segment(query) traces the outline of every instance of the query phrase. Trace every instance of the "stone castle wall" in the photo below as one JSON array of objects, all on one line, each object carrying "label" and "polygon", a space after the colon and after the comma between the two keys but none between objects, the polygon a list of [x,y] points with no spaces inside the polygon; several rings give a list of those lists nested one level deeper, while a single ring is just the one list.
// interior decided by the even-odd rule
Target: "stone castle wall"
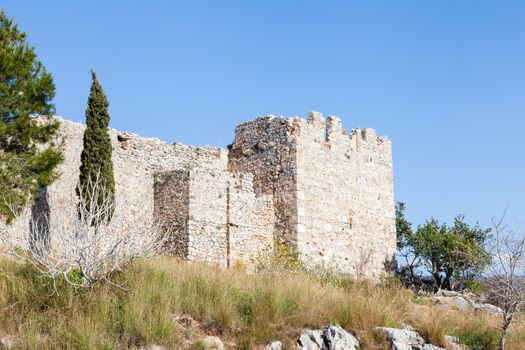
[{"label": "stone castle wall", "polygon": [[231,176],[228,183],[227,193],[228,211],[228,236],[230,248],[229,251],[228,265],[235,264],[240,261],[249,266],[255,264],[260,257],[271,253],[274,243],[274,236],[275,211],[273,203],[273,197],[269,195],[256,194],[254,191],[253,178],[253,174],[236,173]]},{"label": "stone castle wall", "polygon": [[357,276],[377,278],[384,270],[384,263],[394,258],[396,246],[392,167],[390,142],[384,138],[378,137],[372,129],[353,129],[350,136],[344,134],[340,119],[330,116],[326,119],[319,113],[311,113],[307,123],[300,122],[301,133],[297,140],[297,209],[298,223],[296,227],[297,245],[303,259],[313,265],[323,264],[329,266],[333,266]]},{"label": "stone castle wall", "polygon": [[253,189],[253,175],[247,174],[193,170],[176,170],[159,174],[155,180],[155,216],[164,218],[166,225],[174,228],[174,254],[185,259],[212,263],[226,267],[239,262],[249,266],[255,263],[260,256],[270,253],[273,246],[274,212],[272,197],[267,195],[256,195]]},{"label": "stone castle wall", "polygon": [[[149,220],[153,221],[154,175],[161,172],[177,169],[187,169],[200,168],[212,171],[226,171],[228,150],[220,148],[190,146],[178,144],[167,144],[158,139],[152,138],[144,138],[131,133],[119,132],[111,128],[109,132],[113,147],[112,159],[114,164],[115,187],[117,206],[127,209],[124,215],[130,219],[139,215]],[[78,183],[80,160],[80,155],[82,150],[84,125],[59,118],[61,123],[58,137],[64,157],[64,161],[58,168],[59,178],[45,190],[45,198],[38,200],[46,204],[51,212],[60,208],[76,207],[77,202],[75,190]],[[32,210],[28,210],[21,218],[7,228],[8,233],[16,239],[21,231],[27,229]],[[51,221],[51,228],[55,223]]]},{"label": "stone castle wall", "polygon": [[[390,141],[376,135],[372,129],[354,129],[347,136],[338,117],[323,118],[320,113],[311,112],[308,119],[265,116],[237,126],[234,141],[227,149],[167,144],[157,139],[142,138],[136,135],[109,130],[112,141],[116,186],[116,200],[126,208],[129,219],[141,214],[151,221],[162,217],[164,224],[174,230],[169,244],[177,257],[228,266],[239,261],[249,264],[261,254],[265,254],[272,249],[274,242],[281,241],[297,249],[304,262],[310,266],[322,264],[353,275],[376,278],[384,271],[384,263],[393,257],[396,248],[392,166]],[[76,204],[75,188],[78,178],[84,126],[62,119],[61,130],[65,160],[60,169],[61,177],[46,190],[43,204],[39,199],[39,205],[52,209]],[[14,234],[27,227],[29,212],[8,229]]]},{"label": "stone castle wall", "polygon": [[394,200],[391,146],[388,139],[377,136],[372,129],[354,129],[347,136],[338,117],[330,116],[325,119],[319,112],[311,112],[307,120],[296,118],[264,117],[239,125],[229,154],[229,170],[254,173],[257,191],[273,194],[276,219],[274,237],[296,247],[303,261],[310,266],[323,265],[357,276],[376,278],[385,271],[385,264],[393,259],[396,249]]},{"label": "stone castle wall", "polygon": [[273,196],[275,211],[275,240],[281,240],[290,244],[294,244],[295,206],[296,202],[294,196],[296,184],[296,147],[292,139],[293,131],[287,119],[272,116],[266,116],[237,126],[233,143],[229,146],[230,150],[228,170],[237,172],[253,173],[255,192]]}]

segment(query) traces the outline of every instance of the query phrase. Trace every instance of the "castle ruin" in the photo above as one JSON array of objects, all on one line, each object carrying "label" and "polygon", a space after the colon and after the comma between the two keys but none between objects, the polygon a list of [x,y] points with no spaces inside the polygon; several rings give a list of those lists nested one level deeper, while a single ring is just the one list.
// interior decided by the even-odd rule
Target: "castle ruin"
[{"label": "castle ruin", "polygon": [[[319,112],[311,112],[307,119],[266,116],[238,125],[233,143],[226,148],[200,147],[165,143],[161,141],[111,129],[117,201],[124,203],[130,217],[146,210],[150,221],[159,216],[176,229],[170,242],[176,256],[190,260],[212,263],[226,267],[241,261],[250,266],[259,256],[272,252],[277,241],[296,249],[305,264],[312,267],[321,264],[351,275],[376,279],[384,273],[387,263],[395,257],[396,239],[391,145],[389,139],[377,136],[373,129],[354,129],[347,135],[339,118],[332,116],[325,118]],[[61,119],[60,132],[64,139],[64,162],[59,169],[61,177],[45,191],[45,203],[50,209],[64,203],[74,204],[76,200],[75,190],[78,180],[84,125]],[[8,229],[16,230],[27,224],[27,214]]]}]

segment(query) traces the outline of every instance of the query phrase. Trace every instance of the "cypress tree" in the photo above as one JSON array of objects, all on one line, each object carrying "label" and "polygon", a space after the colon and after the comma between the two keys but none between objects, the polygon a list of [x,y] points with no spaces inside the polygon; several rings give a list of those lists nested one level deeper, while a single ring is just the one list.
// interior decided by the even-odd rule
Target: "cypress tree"
[{"label": "cypress tree", "polygon": [[[77,193],[80,197],[80,191],[82,191],[82,198],[87,202],[96,200],[99,205],[105,200],[110,200],[112,205],[114,203],[115,187],[112,158],[112,147],[108,129],[110,117],[108,111],[109,103],[98,80],[94,71],[92,71],[92,84],[86,112],[86,127],[83,138],[83,149],[81,155],[81,161],[79,183]],[[92,185],[98,181],[98,187],[97,192],[93,192]],[[111,220],[112,210],[105,219]],[[84,203],[90,211],[89,203]],[[91,198],[91,196],[96,194],[97,198]]]},{"label": "cypress tree", "polygon": [[[63,158],[62,154],[53,144],[59,124],[58,120],[51,118],[55,110],[52,101],[55,94],[55,88],[52,76],[37,58],[35,51],[26,41],[26,34],[20,31],[17,25],[0,9],[0,219],[10,222],[37,194],[39,189],[52,183],[58,176],[56,168]],[[35,115],[42,116],[36,120]]]}]

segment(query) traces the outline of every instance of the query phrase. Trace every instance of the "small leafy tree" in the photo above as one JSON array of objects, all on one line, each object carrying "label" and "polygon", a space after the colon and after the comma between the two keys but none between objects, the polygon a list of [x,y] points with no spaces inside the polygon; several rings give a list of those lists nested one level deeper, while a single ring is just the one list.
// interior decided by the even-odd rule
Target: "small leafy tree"
[{"label": "small leafy tree", "polygon": [[[114,202],[115,183],[114,178],[112,158],[112,149],[111,140],[108,131],[110,117],[108,111],[109,103],[98,80],[94,71],[92,71],[92,84],[86,112],[86,127],[83,139],[83,150],[81,154],[81,161],[79,183],[77,190],[77,195],[81,198],[86,199],[87,206],[86,210],[90,211],[90,204],[94,201],[88,196],[97,195],[95,202],[99,204],[105,203],[107,210],[106,215],[97,217],[96,220],[110,220],[113,212],[111,203]],[[89,191],[89,183],[97,182],[99,189],[96,193]]]},{"label": "small leafy tree", "polygon": [[[0,216],[9,222],[36,196],[39,188],[47,186],[57,178],[56,167],[63,159],[61,154],[51,142],[56,134],[59,124],[58,120],[51,118],[55,110],[51,101],[56,93],[52,76],[37,58],[35,51],[26,41],[26,34],[20,31],[17,25],[0,10],[0,171]],[[38,120],[32,117],[36,115],[42,116]]]},{"label": "small leafy tree", "polygon": [[411,261],[406,258],[409,275],[413,278],[417,267],[422,266],[433,277],[435,290],[444,289],[455,289],[452,280],[460,283],[465,281],[468,277],[480,272],[490,260],[490,255],[484,247],[490,233],[490,229],[482,229],[479,225],[471,226],[466,223],[463,215],[457,216],[454,221],[454,225],[441,224],[434,218],[426,221],[423,225],[419,225],[414,232],[412,226],[404,217],[404,204],[398,204],[396,212],[397,218],[396,222],[398,233],[398,242],[402,256],[411,257]]}]

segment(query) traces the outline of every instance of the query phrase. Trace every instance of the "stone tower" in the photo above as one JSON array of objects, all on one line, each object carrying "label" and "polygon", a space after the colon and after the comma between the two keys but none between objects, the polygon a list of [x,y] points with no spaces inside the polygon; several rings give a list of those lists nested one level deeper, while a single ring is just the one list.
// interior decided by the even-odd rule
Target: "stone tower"
[{"label": "stone tower", "polygon": [[378,137],[373,129],[354,129],[347,136],[339,118],[331,116],[325,119],[319,112],[311,112],[307,120],[296,118],[287,119],[271,116],[263,117],[237,126],[234,142],[230,148],[228,170],[235,172],[246,172],[254,174],[254,192],[273,196],[275,212],[274,237],[296,248],[304,262],[311,266],[320,264],[355,276],[376,278],[394,258],[396,248],[395,217],[391,145],[389,139]]}]

